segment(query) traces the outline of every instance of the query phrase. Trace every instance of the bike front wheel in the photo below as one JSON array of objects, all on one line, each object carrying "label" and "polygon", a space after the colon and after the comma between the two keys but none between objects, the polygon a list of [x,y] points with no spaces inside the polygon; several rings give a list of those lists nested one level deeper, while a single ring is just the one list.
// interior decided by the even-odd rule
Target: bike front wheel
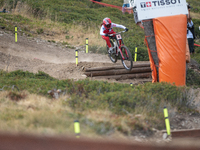
[{"label": "bike front wheel", "polygon": [[121,56],[121,60],[124,67],[126,69],[130,71],[131,70],[133,65],[133,61],[132,56],[129,50],[126,46],[122,46],[121,49],[121,53],[120,51]]}]

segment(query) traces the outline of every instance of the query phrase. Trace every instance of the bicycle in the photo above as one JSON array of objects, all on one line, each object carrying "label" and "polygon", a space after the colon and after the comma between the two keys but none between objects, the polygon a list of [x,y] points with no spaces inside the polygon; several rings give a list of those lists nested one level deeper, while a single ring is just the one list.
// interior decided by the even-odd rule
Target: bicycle
[{"label": "bicycle", "polygon": [[[127,31],[122,31],[114,34],[110,34],[108,35],[110,39],[110,42],[113,48],[113,51],[110,53],[108,52],[108,55],[112,62],[114,63],[118,62],[117,61],[118,56],[120,56],[122,63],[125,69],[129,70],[130,71],[131,71],[133,64],[132,56],[128,48],[125,46],[120,33],[125,32]],[[109,48],[107,45],[107,52],[109,49]]]}]

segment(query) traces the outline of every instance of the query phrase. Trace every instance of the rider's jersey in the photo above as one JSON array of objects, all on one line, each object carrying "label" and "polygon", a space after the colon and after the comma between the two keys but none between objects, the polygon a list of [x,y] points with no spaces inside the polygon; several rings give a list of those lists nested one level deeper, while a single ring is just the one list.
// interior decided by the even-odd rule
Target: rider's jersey
[{"label": "rider's jersey", "polygon": [[126,27],[125,26],[113,23],[111,23],[111,28],[109,29],[107,29],[103,26],[105,25],[102,25],[100,31],[100,35],[110,34],[111,33],[112,34],[113,33],[113,29],[112,28],[114,27],[121,28],[125,29]]}]

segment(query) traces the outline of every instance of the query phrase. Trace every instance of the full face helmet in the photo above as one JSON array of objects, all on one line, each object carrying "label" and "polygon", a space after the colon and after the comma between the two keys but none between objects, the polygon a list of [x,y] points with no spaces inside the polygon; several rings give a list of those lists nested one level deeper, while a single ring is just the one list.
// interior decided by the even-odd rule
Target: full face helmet
[{"label": "full face helmet", "polygon": [[104,18],[103,20],[103,24],[106,29],[110,29],[111,27],[111,23],[112,23],[110,18]]}]

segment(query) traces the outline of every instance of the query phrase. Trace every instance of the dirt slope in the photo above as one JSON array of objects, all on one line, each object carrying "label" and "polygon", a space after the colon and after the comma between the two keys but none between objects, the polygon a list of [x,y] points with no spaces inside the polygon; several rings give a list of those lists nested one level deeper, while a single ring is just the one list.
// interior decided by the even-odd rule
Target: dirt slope
[{"label": "dirt slope", "polygon": [[[87,78],[83,74],[82,67],[96,67],[105,66],[122,65],[120,61],[115,64],[112,63],[106,55],[88,53],[87,55],[85,52],[85,46],[75,47],[79,50],[78,57],[79,62],[77,67],[75,61],[75,49],[70,49],[58,44],[45,41],[38,38],[28,38],[24,36],[18,36],[18,42],[15,42],[14,34],[6,33],[2,30],[0,30],[0,68],[10,72],[19,69],[25,71],[29,71],[35,73],[39,71],[42,71],[49,74],[51,76],[60,79],[82,79]],[[138,80],[133,80],[119,81],[117,82],[134,83],[140,83],[144,81],[151,81],[151,79],[140,79]],[[146,63],[144,62],[136,62],[139,63]]]}]

